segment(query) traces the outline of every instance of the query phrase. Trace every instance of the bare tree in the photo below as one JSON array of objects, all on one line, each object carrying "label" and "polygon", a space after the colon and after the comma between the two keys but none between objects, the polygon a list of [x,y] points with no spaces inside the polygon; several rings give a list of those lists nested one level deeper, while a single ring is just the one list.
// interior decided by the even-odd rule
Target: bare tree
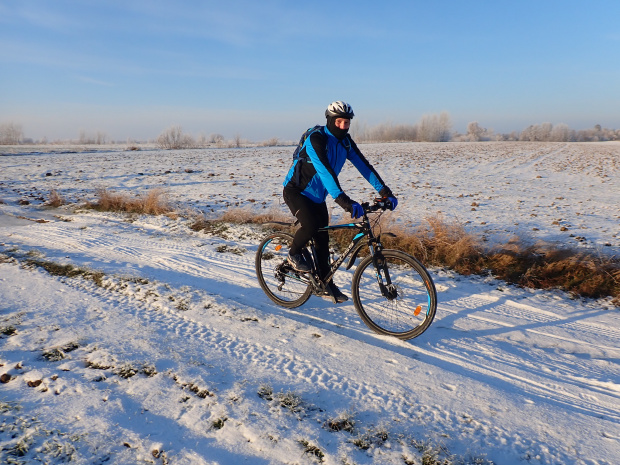
[{"label": "bare tree", "polygon": [[10,122],[11,123],[0,124],[0,145],[16,145],[20,143],[23,137],[23,133],[21,125]]},{"label": "bare tree", "polygon": [[265,141],[264,141],[260,144],[261,146],[270,147],[274,147],[278,145],[279,144],[279,140],[277,137],[273,137],[269,139]]},{"label": "bare tree", "polygon": [[79,138],[78,143],[86,145],[103,145],[107,143],[108,136],[103,132],[97,131],[95,135],[90,135],[84,130],[80,130]]},{"label": "bare tree", "polygon": [[573,140],[574,136],[574,131],[570,130],[567,124],[561,123],[556,125],[555,125],[551,131],[550,138],[551,141],[563,142],[567,142]]},{"label": "bare tree", "polygon": [[104,132],[98,131],[96,137],[96,142],[94,142],[98,145],[103,145],[107,143],[107,136]]},{"label": "bare tree", "polygon": [[481,127],[477,121],[473,121],[475,122],[470,122],[467,127],[467,134],[470,141],[478,141],[482,140],[482,134],[484,133],[485,129]]},{"label": "bare tree", "polygon": [[223,143],[224,141],[225,140],[223,135],[221,134],[211,134],[209,137],[209,142],[213,144],[217,144],[219,145]]},{"label": "bare tree", "polygon": [[179,126],[172,126],[159,135],[157,139],[157,142],[160,147],[166,149],[177,149],[192,148],[196,146],[194,139],[189,134],[184,134],[182,128]]},{"label": "bare tree", "polygon": [[533,141],[544,142],[551,141],[552,135],[553,126],[550,122],[546,122],[539,125],[531,125],[522,131],[519,140],[524,141]]},{"label": "bare tree", "polygon": [[390,123],[384,123],[369,129],[365,128],[363,132],[358,131],[353,137],[357,140],[363,141],[382,142],[413,141],[417,140],[417,127],[410,125],[394,125]]},{"label": "bare tree", "polygon": [[450,134],[452,125],[450,117],[447,112],[442,112],[439,116],[435,115],[424,115],[418,125],[418,136],[420,141],[437,142],[444,142],[450,140]]}]

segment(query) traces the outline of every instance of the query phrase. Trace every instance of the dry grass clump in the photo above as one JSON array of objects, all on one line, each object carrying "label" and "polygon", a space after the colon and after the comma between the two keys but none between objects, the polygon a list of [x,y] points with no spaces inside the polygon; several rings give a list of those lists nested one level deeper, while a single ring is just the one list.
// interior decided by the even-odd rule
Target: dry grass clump
[{"label": "dry grass clump", "polygon": [[[553,248],[547,245],[525,246],[517,239],[491,249],[487,247],[481,239],[465,230],[461,224],[445,222],[441,216],[426,218],[424,224],[411,231],[389,221],[381,221],[375,225],[375,234],[388,231],[397,235],[393,238],[385,234],[380,238],[386,248],[400,249],[413,256],[426,265],[446,268],[463,275],[491,275],[510,284],[537,289],[560,289],[578,297],[599,298],[612,297],[614,305],[620,306],[620,259],[600,256],[592,252]],[[219,221],[238,223],[262,223],[275,220],[273,216],[268,219],[259,216],[253,217],[250,211],[235,211],[228,211]],[[343,229],[330,232],[330,245],[342,252],[358,231]],[[361,256],[367,252],[362,249]]]},{"label": "dry grass clump", "polygon": [[121,194],[111,192],[104,188],[96,191],[97,200],[93,203],[89,202],[87,206],[96,210],[102,211],[122,212],[155,215],[165,215],[176,218],[174,210],[170,204],[164,191],[160,189],[154,189],[142,195],[136,197],[132,197],[125,193]]},{"label": "dry grass clump", "polygon": [[66,202],[65,200],[56,189],[52,189],[50,193],[48,201],[47,200],[46,205],[52,207],[57,208],[65,204]]},{"label": "dry grass clump", "polygon": [[261,224],[269,222],[285,222],[283,223],[291,222],[291,216],[282,214],[279,210],[272,210],[262,213],[257,213],[249,209],[244,209],[240,208],[238,209],[228,209],[219,219],[220,221],[244,224]]},{"label": "dry grass clump", "polygon": [[490,273],[495,277],[508,283],[535,289],[560,289],[577,296],[594,298],[613,297],[616,304],[620,306],[620,260],[596,255],[591,252],[568,249],[559,249],[543,244],[525,246],[515,239],[506,244],[489,249],[484,246],[481,240],[467,232],[461,225],[445,223],[440,216],[426,219],[427,224],[412,233],[402,230],[398,231],[396,238],[383,241],[386,246],[402,249],[428,265],[445,267],[464,275]]},{"label": "dry grass clump", "polygon": [[195,231],[210,231],[215,223],[253,224],[263,224],[273,222],[290,223],[291,219],[290,215],[285,215],[276,210],[269,210],[263,213],[257,213],[249,209],[241,208],[234,208],[228,210],[222,215],[215,220],[200,216],[195,219],[189,227]]},{"label": "dry grass clump", "polygon": [[398,226],[388,226],[386,229],[396,234],[397,238],[388,238],[384,241],[387,246],[401,249],[428,265],[445,267],[466,275],[479,273],[485,268],[483,248],[480,239],[466,231],[462,225],[455,223],[446,223],[441,216],[426,217],[426,223],[419,226],[412,232]]},{"label": "dry grass clump", "polygon": [[559,288],[578,296],[594,298],[599,298],[611,296],[615,298],[616,303],[620,305],[620,261],[594,255],[590,253],[565,249],[544,249],[529,248],[524,251],[507,253],[506,250],[489,255],[490,268],[498,278],[530,288],[547,289]]}]

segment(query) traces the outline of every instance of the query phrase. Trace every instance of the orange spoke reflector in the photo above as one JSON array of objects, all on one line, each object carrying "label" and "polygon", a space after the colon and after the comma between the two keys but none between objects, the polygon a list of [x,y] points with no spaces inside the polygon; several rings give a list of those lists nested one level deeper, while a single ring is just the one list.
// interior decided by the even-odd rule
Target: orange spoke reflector
[{"label": "orange spoke reflector", "polygon": [[422,309],[422,307],[421,306],[417,306],[417,307],[414,312],[414,315],[417,316],[419,315]]},{"label": "orange spoke reflector", "polygon": [[276,251],[280,251],[282,247],[282,245],[277,245],[275,248]]}]

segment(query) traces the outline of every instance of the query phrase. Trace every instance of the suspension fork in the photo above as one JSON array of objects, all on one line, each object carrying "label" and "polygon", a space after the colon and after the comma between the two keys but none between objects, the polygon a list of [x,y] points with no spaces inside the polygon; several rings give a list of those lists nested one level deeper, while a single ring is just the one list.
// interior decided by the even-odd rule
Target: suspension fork
[{"label": "suspension fork", "polygon": [[373,259],[373,263],[375,267],[377,281],[382,294],[387,300],[394,300],[398,296],[396,287],[392,283],[389,271],[385,258],[382,253],[382,247],[379,242],[376,247],[370,246]]}]

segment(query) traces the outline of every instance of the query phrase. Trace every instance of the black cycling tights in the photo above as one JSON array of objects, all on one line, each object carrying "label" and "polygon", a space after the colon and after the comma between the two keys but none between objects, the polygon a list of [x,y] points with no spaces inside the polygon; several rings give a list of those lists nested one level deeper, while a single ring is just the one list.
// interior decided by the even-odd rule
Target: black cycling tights
[{"label": "black cycling tights", "polygon": [[311,238],[314,238],[319,268],[323,277],[329,272],[329,236],[327,231],[318,232],[318,228],[329,225],[329,217],[327,207],[325,202],[318,204],[298,192],[285,188],[283,195],[284,200],[293,214],[297,217],[301,226],[297,231],[294,237],[290,252],[293,255],[298,254]]}]

